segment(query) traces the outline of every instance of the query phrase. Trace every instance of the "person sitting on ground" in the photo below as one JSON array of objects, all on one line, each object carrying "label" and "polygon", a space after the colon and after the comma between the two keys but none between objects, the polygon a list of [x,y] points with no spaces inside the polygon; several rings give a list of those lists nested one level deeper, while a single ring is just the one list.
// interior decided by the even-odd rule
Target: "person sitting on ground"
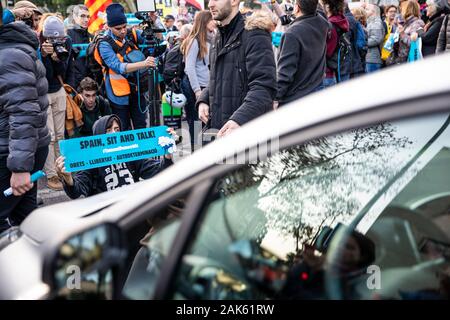
[{"label": "person sitting on ground", "polygon": [[[162,160],[158,158],[152,158],[121,163],[80,171],[72,174],[65,171],[65,159],[62,155],[57,159],[55,165],[57,169],[57,173],[61,180],[66,194],[72,199],[76,199],[82,196],[87,197],[106,191],[113,190],[117,188],[137,182],[141,179],[149,179],[172,164],[172,155],[164,155]],[[114,133],[121,131],[121,125],[120,118],[116,115],[110,115],[101,118],[94,123],[93,130],[94,135]],[[169,127],[168,132],[175,136],[174,130]]]},{"label": "person sitting on ground", "polygon": [[82,112],[83,116],[83,125],[77,129],[78,132],[73,136],[75,137],[93,136],[93,126],[96,121],[101,118],[112,113],[108,100],[107,100],[98,94],[99,89],[97,84],[92,78],[86,77],[80,83],[78,90],[79,94],[77,98],[81,102],[80,108]]}]

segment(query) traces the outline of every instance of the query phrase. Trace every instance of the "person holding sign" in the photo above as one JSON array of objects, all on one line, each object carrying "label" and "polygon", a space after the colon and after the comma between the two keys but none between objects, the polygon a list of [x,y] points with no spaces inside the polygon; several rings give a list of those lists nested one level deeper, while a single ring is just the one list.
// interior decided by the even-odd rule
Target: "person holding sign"
[{"label": "person holding sign", "polygon": [[[142,179],[149,179],[172,164],[172,155],[168,154],[161,160],[158,158],[152,158],[114,164],[107,166],[80,171],[73,175],[65,171],[65,158],[62,156],[57,159],[55,164],[58,175],[62,181],[65,192],[70,198],[75,199],[81,196],[87,197],[99,193],[115,189],[125,185],[132,184]],[[120,118],[116,115],[110,115],[101,118],[94,123],[93,129],[94,135],[106,134],[120,132],[122,128]],[[168,132],[173,135],[175,134],[173,129],[169,128]]]}]

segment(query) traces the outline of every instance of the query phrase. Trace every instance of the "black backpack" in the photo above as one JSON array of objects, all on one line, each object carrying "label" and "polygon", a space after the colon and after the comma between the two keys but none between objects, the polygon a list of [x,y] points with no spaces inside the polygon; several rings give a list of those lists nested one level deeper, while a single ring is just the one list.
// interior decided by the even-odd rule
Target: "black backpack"
[{"label": "black backpack", "polygon": [[337,81],[340,82],[340,77],[342,73],[343,68],[351,59],[352,47],[349,37],[348,39],[348,34],[333,26],[337,32],[338,36],[338,40],[336,48],[333,54],[327,61],[327,67],[332,70],[336,72]]},{"label": "black backpack", "polygon": [[164,68],[163,73],[163,77],[166,84],[169,84],[173,82],[179,82],[182,78],[184,76],[184,72],[185,64],[183,60],[183,55],[180,49],[180,45],[176,45],[168,51],[165,57]]}]

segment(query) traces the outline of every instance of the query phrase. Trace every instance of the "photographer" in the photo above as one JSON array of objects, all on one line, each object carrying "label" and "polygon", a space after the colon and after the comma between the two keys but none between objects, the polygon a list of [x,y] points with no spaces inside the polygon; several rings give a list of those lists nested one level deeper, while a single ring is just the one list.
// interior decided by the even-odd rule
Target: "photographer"
[{"label": "photographer", "polygon": [[73,85],[73,75],[72,71],[73,65],[73,58],[71,52],[71,44],[70,39],[65,36],[64,26],[62,21],[55,16],[48,16],[44,22],[42,31],[40,35],[41,44],[40,49],[41,58],[46,70],[46,77],[49,83],[48,92],[49,106],[48,111],[47,126],[51,135],[51,140],[49,148],[49,153],[44,168],[48,178],[48,187],[54,190],[62,190],[62,185],[57,177],[54,164],[56,159],[59,155],[59,148],[58,141],[64,139],[66,100],[66,92],[61,84],[66,83]]},{"label": "photographer", "polygon": [[[130,120],[132,120],[134,129],[146,128],[146,113],[144,110],[145,101],[143,97],[143,90],[141,87],[139,93],[137,86],[133,85],[133,76],[136,71],[149,69],[156,66],[154,57],[145,57],[139,50],[138,45],[143,43],[142,31],[138,30],[131,30],[127,28],[127,20],[122,5],[113,3],[106,8],[107,18],[107,25],[109,29],[106,33],[104,40],[100,42],[98,49],[100,57],[104,66],[104,71],[105,85],[107,97],[110,102],[113,113],[118,115],[121,121],[123,131],[131,129]],[[140,53],[141,61],[132,61],[130,53]]]}]

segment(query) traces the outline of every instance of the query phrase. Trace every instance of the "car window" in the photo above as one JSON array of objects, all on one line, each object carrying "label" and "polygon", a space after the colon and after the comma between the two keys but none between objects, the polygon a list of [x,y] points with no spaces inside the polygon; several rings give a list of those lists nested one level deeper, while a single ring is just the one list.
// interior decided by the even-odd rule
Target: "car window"
[{"label": "car window", "polygon": [[142,300],[147,300],[152,298],[160,275],[162,266],[168,254],[179,229],[182,215],[188,198],[188,192],[172,201],[161,210],[154,214],[151,219],[138,223],[134,229],[128,232],[130,245],[128,249],[132,259],[121,294],[127,299]]},{"label": "car window", "polygon": [[[218,179],[201,223],[195,233],[176,276],[176,288],[173,298],[206,299],[284,299],[364,298],[414,298],[406,283],[417,274],[415,268],[429,272],[413,290],[428,289],[438,290],[438,282],[435,271],[442,276],[449,259],[450,134],[447,115],[435,115],[352,130],[281,150],[263,161],[244,166]],[[366,287],[373,270],[378,271],[386,280],[380,292],[376,284]]]}]

